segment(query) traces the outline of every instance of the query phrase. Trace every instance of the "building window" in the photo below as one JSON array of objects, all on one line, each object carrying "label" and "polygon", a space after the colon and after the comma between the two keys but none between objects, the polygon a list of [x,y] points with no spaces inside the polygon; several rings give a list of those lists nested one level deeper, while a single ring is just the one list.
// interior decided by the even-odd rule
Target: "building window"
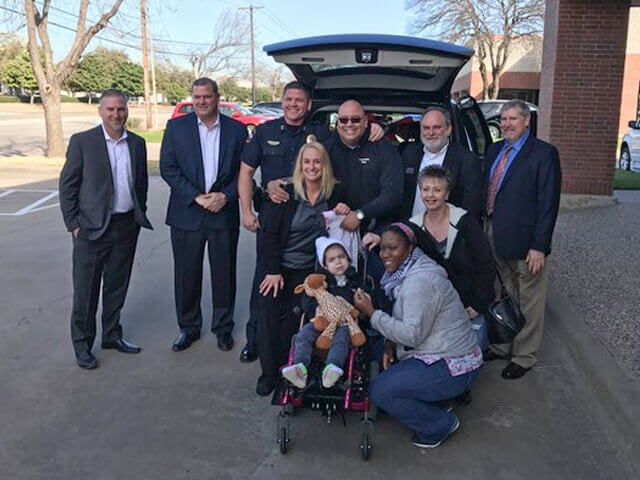
[{"label": "building window", "polygon": [[539,98],[539,90],[527,89],[505,89],[501,88],[499,92],[498,99],[508,100],[517,99],[533,103],[537,105]]}]

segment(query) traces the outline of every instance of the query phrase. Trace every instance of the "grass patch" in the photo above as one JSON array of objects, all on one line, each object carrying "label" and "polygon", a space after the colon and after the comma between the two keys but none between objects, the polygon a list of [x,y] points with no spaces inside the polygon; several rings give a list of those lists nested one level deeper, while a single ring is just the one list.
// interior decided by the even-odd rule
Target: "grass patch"
[{"label": "grass patch", "polygon": [[164,129],[162,130],[146,131],[142,131],[134,130],[136,134],[140,135],[142,137],[149,143],[161,143],[163,137]]},{"label": "grass patch", "polygon": [[627,190],[640,190],[640,173],[634,173],[634,172],[617,169],[616,168],[614,176],[614,189]]},{"label": "grass patch", "polygon": [[0,95],[0,103],[20,103],[20,99],[16,96],[10,96]]}]

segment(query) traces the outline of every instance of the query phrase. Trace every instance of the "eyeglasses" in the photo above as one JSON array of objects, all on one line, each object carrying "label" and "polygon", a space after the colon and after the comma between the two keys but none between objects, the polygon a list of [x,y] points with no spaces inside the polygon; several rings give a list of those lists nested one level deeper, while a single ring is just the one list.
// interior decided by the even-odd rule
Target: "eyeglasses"
[{"label": "eyeglasses", "polygon": [[354,124],[358,124],[362,121],[363,117],[339,117],[338,120],[340,124],[346,124],[350,122]]}]

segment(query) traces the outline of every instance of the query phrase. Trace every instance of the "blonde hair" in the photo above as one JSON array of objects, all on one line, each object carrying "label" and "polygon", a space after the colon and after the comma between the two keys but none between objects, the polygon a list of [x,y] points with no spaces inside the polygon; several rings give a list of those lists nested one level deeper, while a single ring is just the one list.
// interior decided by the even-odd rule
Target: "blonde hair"
[{"label": "blonde hair", "polygon": [[320,153],[322,174],[321,177],[321,192],[327,200],[331,196],[337,182],[333,172],[328,152],[321,143],[317,142],[314,136],[310,135],[306,143],[301,148],[296,158],[292,181],[295,193],[302,199],[307,200],[304,187],[304,180],[302,172],[302,161],[304,153],[307,149],[315,149]]}]

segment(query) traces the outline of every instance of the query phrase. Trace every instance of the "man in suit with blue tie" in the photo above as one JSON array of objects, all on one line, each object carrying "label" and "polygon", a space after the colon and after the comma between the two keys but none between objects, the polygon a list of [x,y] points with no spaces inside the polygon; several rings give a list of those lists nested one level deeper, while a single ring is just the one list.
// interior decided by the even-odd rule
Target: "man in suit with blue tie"
[{"label": "man in suit with blue tie", "polygon": [[558,152],[555,147],[534,137],[529,131],[530,113],[528,105],[520,100],[514,100],[505,104],[501,113],[501,129],[504,140],[490,147],[486,155],[485,228],[493,246],[499,271],[505,283],[507,290],[518,303],[526,321],[526,325],[510,344],[493,345],[485,360],[494,360],[502,357],[511,361],[501,373],[505,379],[516,379],[526,374],[537,361],[537,352],[542,339],[545,309],[548,273],[548,256],[551,251],[552,236],[558,214],[561,186],[561,170]]},{"label": "man in suit with blue tie", "polygon": [[99,365],[91,351],[96,335],[96,312],[102,282],[102,348],[135,355],[141,351],[140,347],[123,339],[120,315],[128,288],[140,227],[152,228],[145,212],[148,186],[146,145],[143,138],[126,130],[125,125],[128,117],[127,96],[118,90],[110,89],[102,93],[98,110],[102,123],[97,127],[75,134],[70,138],[65,164],[60,174],[59,185],[60,206],[65,224],[73,239],[73,306],[71,318],[71,336],[78,366],[85,369],[93,369]]},{"label": "man in suit with blue tie", "polygon": [[217,337],[218,348],[225,352],[233,347],[233,317],[236,289],[236,257],[239,229],[239,217],[237,179],[240,163],[240,154],[248,135],[244,125],[219,113],[219,95],[217,83],[207,77],[194,80],[192,91],[194,112],[167,122],[160,153],[160,170],[162,178],[169,184],[171,191],[166,220],[171,229],[171,240],[174,259],[175,300],[180,333],[171,348],[175,351],[183,350],[199,339],[202,324],[201,299],[204,251],[207,246],[211,275],[213,307],[211,329]]}]

